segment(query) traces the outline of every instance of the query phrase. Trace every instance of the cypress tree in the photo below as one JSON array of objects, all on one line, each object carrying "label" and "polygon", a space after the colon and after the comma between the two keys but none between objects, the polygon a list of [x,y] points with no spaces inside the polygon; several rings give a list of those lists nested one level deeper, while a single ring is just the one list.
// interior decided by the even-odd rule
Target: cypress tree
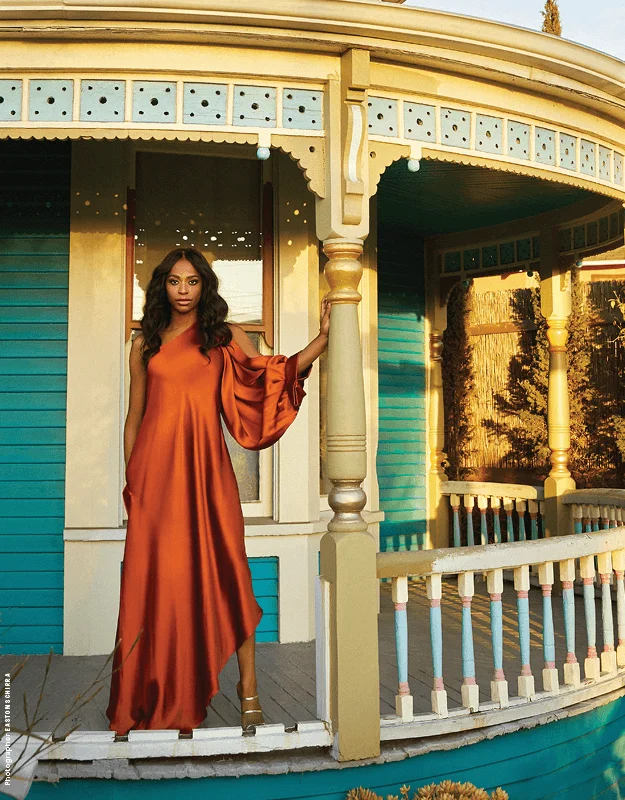
[{"label": "cypress tree", "polygon": [[544,9],[541,12],[543,19],[542,31],[548,33],[560,36],[562,35],[562,31],[559,10],[557,0],[546,0]]}]

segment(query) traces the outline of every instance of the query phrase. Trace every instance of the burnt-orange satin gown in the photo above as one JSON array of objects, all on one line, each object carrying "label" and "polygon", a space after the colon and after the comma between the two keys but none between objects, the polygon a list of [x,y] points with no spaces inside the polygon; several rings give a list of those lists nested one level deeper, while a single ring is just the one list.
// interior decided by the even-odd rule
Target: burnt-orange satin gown
[{"label": "burnt-orange satin gown", "polygon": [[[218,675],[232,654],[253,634],[263,613],[255,598],[244,543],[244,525],[237,484],[220,422],[220,413],[233,437],[245,448],[259,450],[276,442],[294,420],[305,394],[303,383],[311,368],[297,377],[297,354],[288,358],[282,355],[248,357],[235,342],[209,350],[210,361],[198,350],[201,341],[197,322],[161,347],[148,363],[145,413],[127,467],[123,499],[129,513],[121,579],[120,607],[115,642],[121,642],[115,651],[107,716],[110,729],[121,735],[132,729],[178,729],[189,732],[205,719],[211,698],[219,691]],[[130,649],[142,628],[137,644]]]}]

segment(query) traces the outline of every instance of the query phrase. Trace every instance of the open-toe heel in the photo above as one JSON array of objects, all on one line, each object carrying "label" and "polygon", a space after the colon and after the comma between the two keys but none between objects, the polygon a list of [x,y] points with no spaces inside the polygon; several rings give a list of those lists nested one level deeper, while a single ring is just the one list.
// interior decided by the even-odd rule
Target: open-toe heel
[{"label": "open-toe heel", "polygon": [[[237,693],[241,706],[241,726],[244,731],[251,730],[256,726],[265,724],[264,716],[260,706],[258,694],[248,697],[243,698],[240,683],[237,683]],[[254,702],[255,700],[258,704],[258,708],[243,709],[243,704],[247,702]]]}]

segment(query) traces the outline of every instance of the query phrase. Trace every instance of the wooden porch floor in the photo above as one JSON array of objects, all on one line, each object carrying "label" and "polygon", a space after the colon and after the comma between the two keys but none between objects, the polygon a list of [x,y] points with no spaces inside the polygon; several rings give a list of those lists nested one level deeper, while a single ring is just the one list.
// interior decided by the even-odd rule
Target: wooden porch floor
[{"label": "wooden porch floor", "polygon": [[[257,644],[257,673],[260,696],[267,722],[291,725],[296,722],[316,719],[315,682],[315,643]],[[72,704],[76,694],[86,690],[106,661],[105,655],[87,657],[54,655],[40,714],[43,718],[35,730],[51,731]],[[429,608],[424,582],[412,582],[408,610],[409,642],[409,673],[415,713],[429,713],[432,678],[429,632]],[[455,579],[444,581],[442,608],[444,647],[444,674],[450,708],[461,705],[461,605]],[[393,714],[397,679],[395,654],[393,609],[389,582],[382,585],[379,623],[380,675],[380,710],[382,715]],[[489,600],[484,582],[476,577],[476,593],[473,604],[473,624],[476,668],[481,700],[488,700],[492,668],[489,619]],[[239,673],[234,655],[220,674],[221,691],[213,700],[202,727],[237,726],[239,721],[236,687]],[[504,646],[504,666],[511,696],[516,695],[516,679],[519,672],[519,650],[516,623],[516,596],[511,584],[506,582],[503,598]],[[30,656],[27,665],[14,683],[12,695],[15,726],[23,726],[22,695],[26,691],[30,715],[34,710],[48,656]],[[110,681],[108,677],[98,694],[89,704],[75,712],[59,729],[61,735],[77,724],[80,730],[109,730],[106,714]],[[539,589],[533,588],[530,593],[531,662],[537,691],[541,691],[542,649],[542,597]],[[562,681],[562,665],[565,657],[563,616],[561,597],[554,594],[553,600],[557,663]],[[576,597],[576,645],[578,661],[583,665],[586,643],[582,597]],[[5,655],[0,657],[1,673],[9,672],[18,660],[18,656]],[[600,602],[596,601],[598,649],[601,645]]]}]

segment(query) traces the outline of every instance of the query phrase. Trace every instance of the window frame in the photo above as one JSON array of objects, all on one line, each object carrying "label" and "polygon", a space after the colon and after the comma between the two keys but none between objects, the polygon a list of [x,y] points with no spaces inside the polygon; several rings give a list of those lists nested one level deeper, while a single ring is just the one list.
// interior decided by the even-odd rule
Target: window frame
[{"label": "window frame", "polygon": [[[136,143],[130,152],[126,204],[125,289],[125,343],[129,344],[134,332],[141,329],[140,320],[132,320],[135,256],[136,210],[137,197],[135,181],[137,153],[146,152],[257,160],[255,149],[239,145],[213,145],[209,143],[196,143],[197,147],[190,147],[185,143]],[[275,220],[272,164],[270,160],[261,162],[259,209],[260,213],[262,252],[262,281],[263,291],[261,323],[240,323],[245,332],[260,333],[260,352],[265,355],[272,354],[274,347],[274,321],[275,279],[274,266],[276,255]],[[241,503],[244,518],[272,518],[274,511],[274,486],[275,482],[273,448],[266,448],[259,451],[259,500]],[[124,509],[124,521],[128,517]]]}]

